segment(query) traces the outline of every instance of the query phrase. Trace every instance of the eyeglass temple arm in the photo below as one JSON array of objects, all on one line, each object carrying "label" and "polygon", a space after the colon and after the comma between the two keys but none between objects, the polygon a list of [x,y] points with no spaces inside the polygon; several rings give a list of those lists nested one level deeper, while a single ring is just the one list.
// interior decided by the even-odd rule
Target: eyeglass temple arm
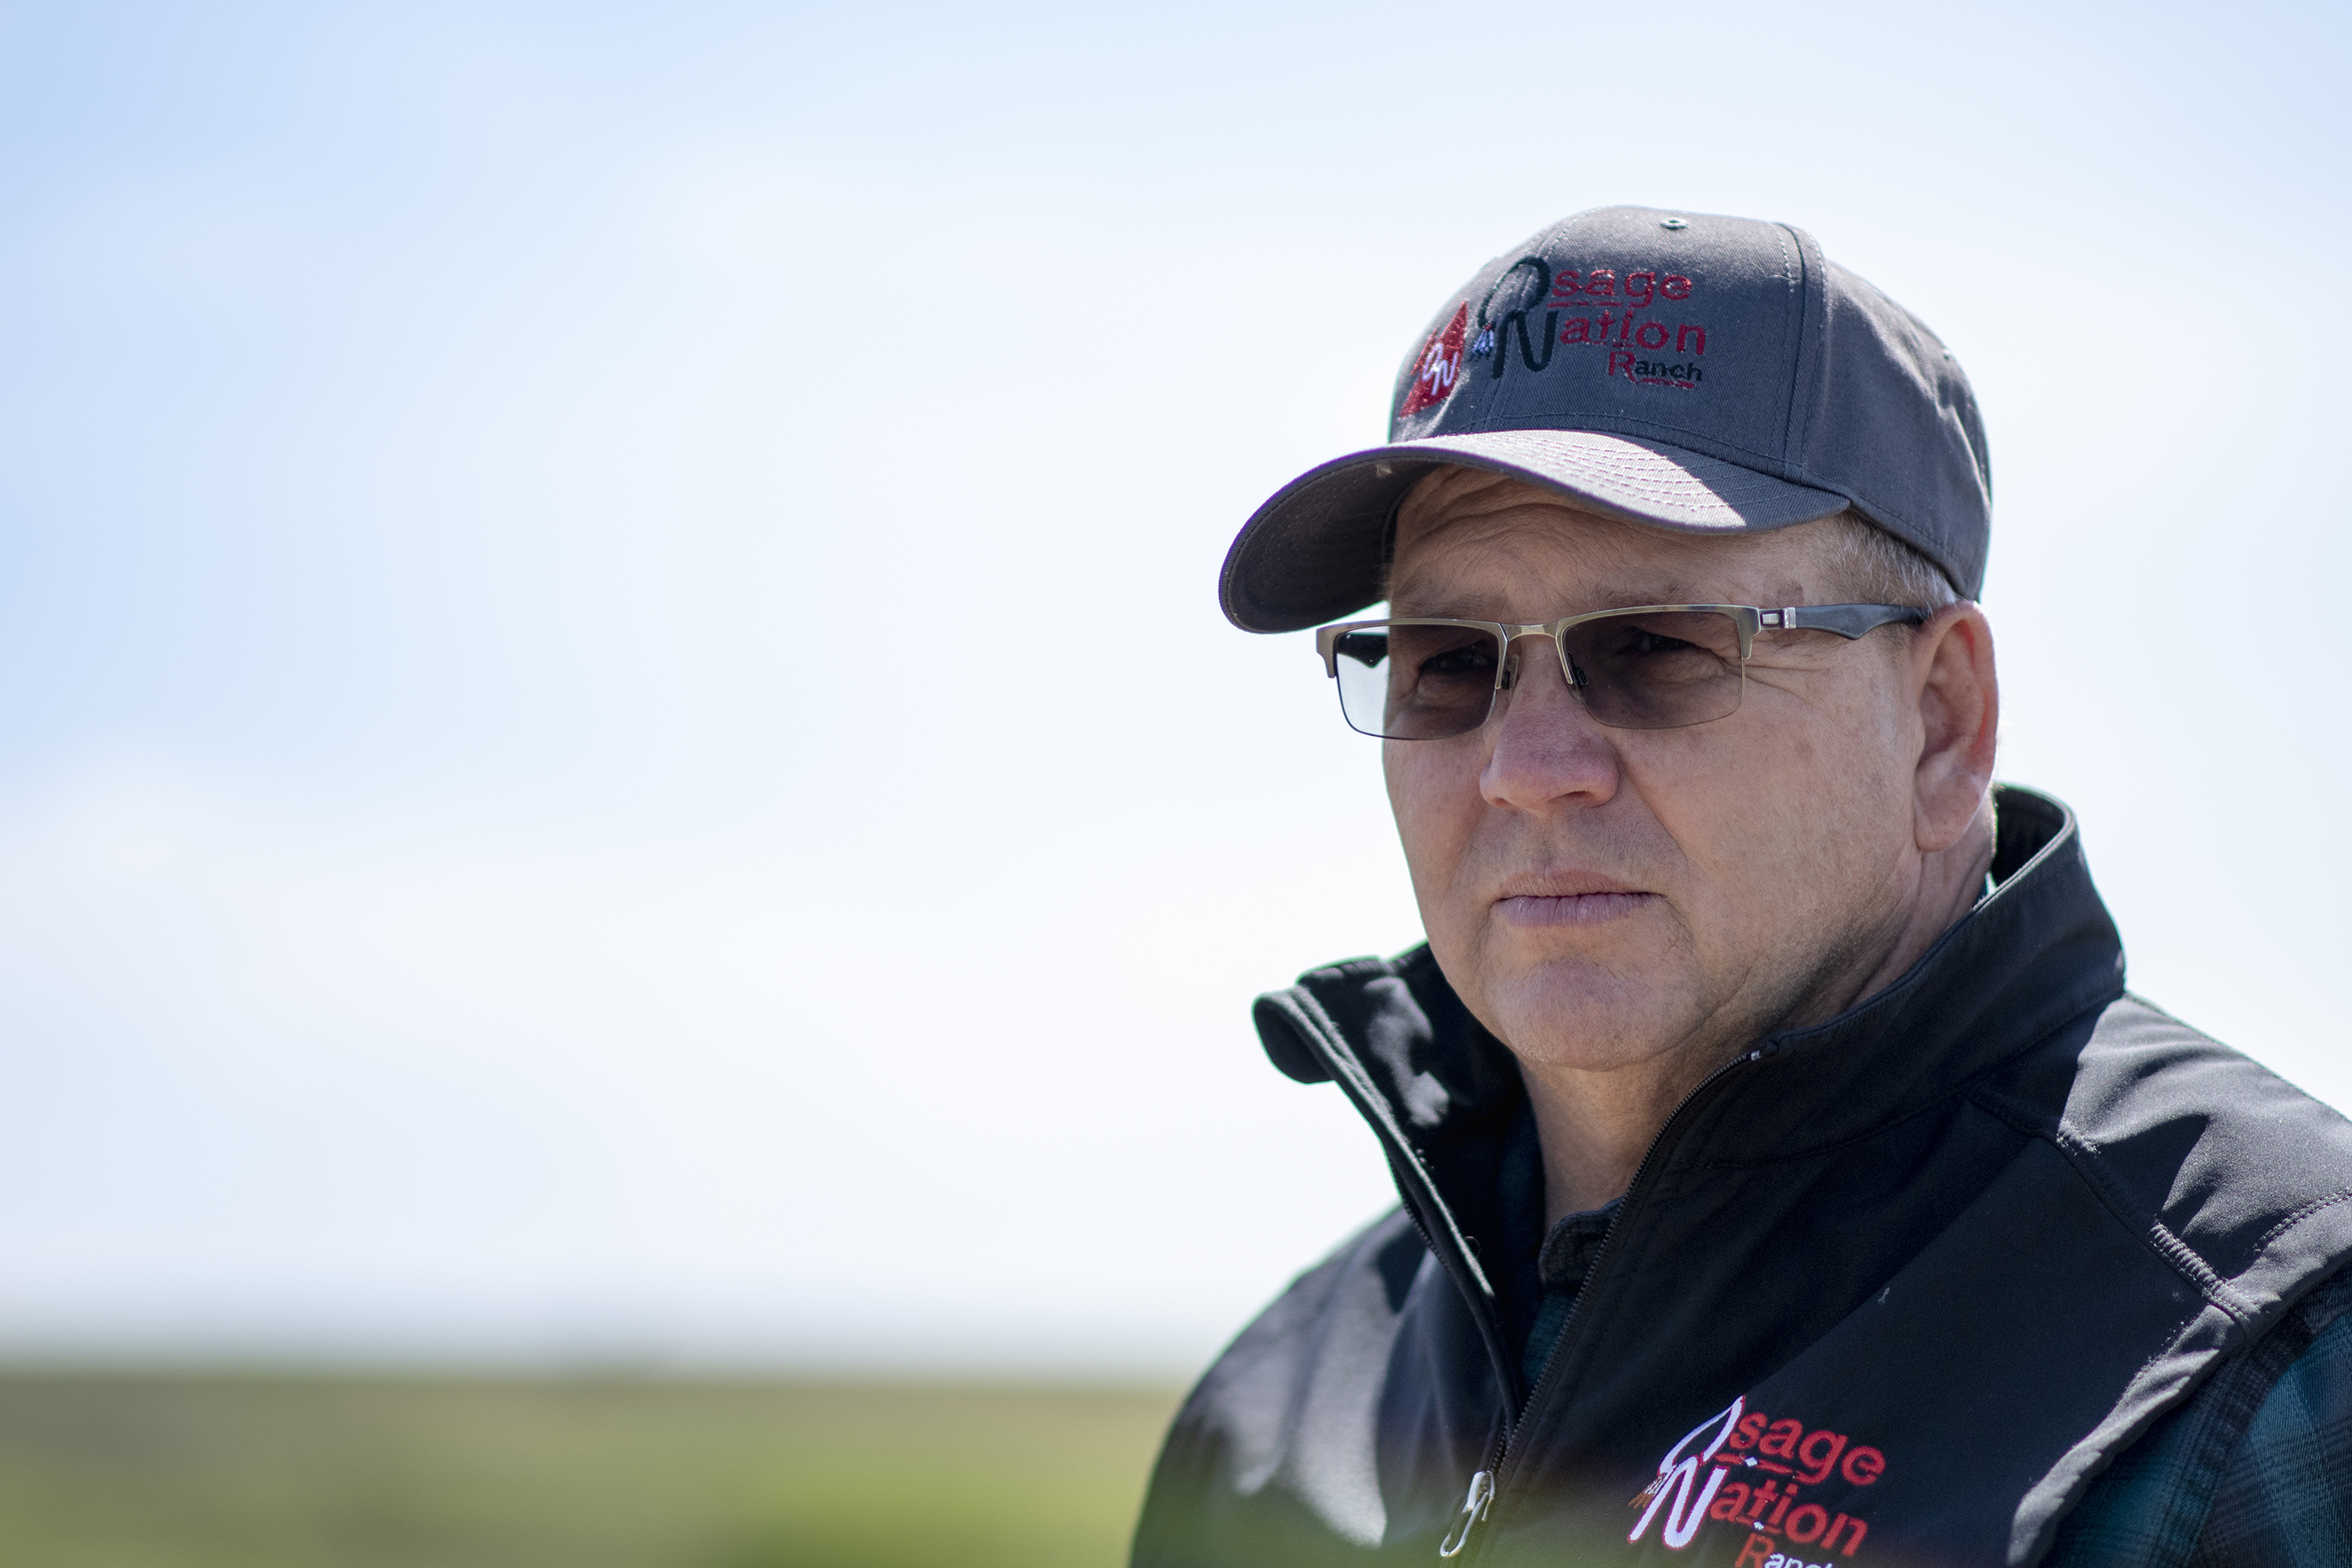
[{"label": "eyeglass temple arm", "polygon": [[1786,607],[1776,611],[1763,611],[1759,620],[1765,628],[1822,629],[1849,639],[1856,639],[1880,626],[1892,623],[1920,624],[1930,618],[1928,612],[1916,607],[1881,605],[1848,604]]}]

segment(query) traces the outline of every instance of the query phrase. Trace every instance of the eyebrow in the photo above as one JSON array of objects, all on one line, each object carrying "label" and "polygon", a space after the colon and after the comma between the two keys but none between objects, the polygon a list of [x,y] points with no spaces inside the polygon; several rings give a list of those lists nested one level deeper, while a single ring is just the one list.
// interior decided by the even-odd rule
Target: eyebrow
[{"label": "eyebrow", "polygon": [[[1590,602],[1559,611],[1561,616],[1591,611],[1650,605],[1735,602],[1696,595],[1685,581],[1670,579],[1642,584],[1638,588],[1623,582],[1604,584],[1580,597]],[[1444,592],[1424,601],[1409,589],[1401,600],[1391,600],[1391,615],[1452,619],[1493,620],[1498,617],[1481,612],[1489,608],[1470,596]]]}]

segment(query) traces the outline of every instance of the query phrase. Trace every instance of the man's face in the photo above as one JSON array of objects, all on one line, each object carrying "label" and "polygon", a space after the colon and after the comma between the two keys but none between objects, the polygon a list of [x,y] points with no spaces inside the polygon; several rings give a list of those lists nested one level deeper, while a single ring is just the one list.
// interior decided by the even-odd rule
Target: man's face
[{"label": "man's face", "polygon": [[[1528,1063],[1603,1071],[1682,1053],[1697,1072],[1773,1026],[1804,1021],[1895,939],[1918,872],[1912,791],[1924,723],[1901,633],[1882,630],[1853,644],[1830,633],[1763,631],[1756,640],[1743,702],[1733,715],[1677,731],[1616,731],[1593,722],[1566,683],[1551,645],[1535,638],[1516,643],[1519,675],[1483,729],[1452,740],[1383,742],[1386,780],[1427,933],[1444,972],[1475,1014]],[[1824,572],[1831,540],[1818,524],[1749,536],[1684,536],[1582,512],[1534,488],[1458,468],[1425,479],[1400,512],[1391,613],[1535,624],[1585,610],[1654,603],[1717,603],[1769,606],[1844,601],[1852,595]]]}]

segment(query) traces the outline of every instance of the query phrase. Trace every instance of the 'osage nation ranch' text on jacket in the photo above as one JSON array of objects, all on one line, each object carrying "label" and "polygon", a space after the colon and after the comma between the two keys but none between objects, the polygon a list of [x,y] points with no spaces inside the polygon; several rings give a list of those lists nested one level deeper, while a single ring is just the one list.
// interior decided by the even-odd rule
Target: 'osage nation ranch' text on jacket
[{"label": "'osage nation ranch' text on jacket", "polygon": [[[1301,1081],[1336,1080],[1374,1127],[1403,1204],[1293,1285],[1223,1355],[1186,1402],[1158,1465],[1134,1546],[1137,1568],[1438,1562],[1442,1542],[1459,1563],[1895,1564],[2192,1560],[2207,1510],[2271,1385],[2352,1292],[2332,1278],[2352,1247],[2352,1124],[2235,1053],[2124,993],[2119,937],[2093,889],[2070,814],[2045,797],[2005,788],[1998,799],[1997,889],[1899,981],[1825,1025],[1770,1036],[1708,1080],[1675,1111],[1643,1160],[1550,1346],[1529,1346],[1506,1165],[1528,1116],[1516,1065],[1450,992],[1426,951],[1320,970],[1258,1004],[1259,1031],[1276,1066]],[[2129,1482],[2171,1512],[2119,1524],[2102,1501]]]}]

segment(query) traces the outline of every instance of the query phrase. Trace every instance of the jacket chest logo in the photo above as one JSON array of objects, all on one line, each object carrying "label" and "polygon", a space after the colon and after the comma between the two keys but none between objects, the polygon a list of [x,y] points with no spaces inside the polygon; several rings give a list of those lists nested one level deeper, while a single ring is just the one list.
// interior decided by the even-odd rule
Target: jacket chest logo
[{"label": "jacket chest logo", "polygon": [[1718,1521],[1748,1534],[1734,1568],[1833,1568],[1837,1554],[1857,1557],[1869,1531],[1865,1521],[1802,1498],[1807,1489],[1832,1487],[1833,1495],[1874,1485],[1885,1471],[1885,1455],[1875,1447],[1854,1444],[1847,1434],[1748,1408],[1744,1395],[1685,1435],[1660,1460],[1656,1478],[1628,1504],[1643,1510],[1627,1541],[1640,1542],[1654,1522],[1661,1525],[1660,1539],[1670,1550],[1685,1550],[1707,1521]]}]

